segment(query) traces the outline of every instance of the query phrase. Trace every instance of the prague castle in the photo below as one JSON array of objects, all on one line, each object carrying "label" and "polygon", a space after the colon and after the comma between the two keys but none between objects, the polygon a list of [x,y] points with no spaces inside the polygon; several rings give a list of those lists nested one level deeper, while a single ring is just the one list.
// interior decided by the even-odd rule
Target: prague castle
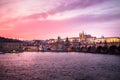
[{"label": "prague castle", "polygon": [[[101,43],[105,42],[109,43],[116,42],[120,42],[120,37],[105,37],[97,38],[92,36],[88,34],[86,34],[83,32],[79,34],[79,37],[73,37],[69,38],[69,41],[72,42],[81,42],[94,43]],[[57,41],[57,39],[50,39],[49,38],[48,43],[53,43]],[[62,40],[60,41],[65,41],[65,38],[61,39],[59,36],[59,41]]]}]

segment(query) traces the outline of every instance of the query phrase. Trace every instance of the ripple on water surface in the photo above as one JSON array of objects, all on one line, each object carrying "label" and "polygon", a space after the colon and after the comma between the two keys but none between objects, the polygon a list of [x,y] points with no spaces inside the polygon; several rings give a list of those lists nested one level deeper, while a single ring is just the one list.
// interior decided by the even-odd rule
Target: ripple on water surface
[{"label": "ripple on water surface", "polygon": [[112,55],[97,54],[83,53],[73,53],[75,52],[69,53],[61,53],[43,52],[26,52],[22,53],[14,54],[7,53],[9,54],[0,54],[0,80],[120,80],[120,56]]}]

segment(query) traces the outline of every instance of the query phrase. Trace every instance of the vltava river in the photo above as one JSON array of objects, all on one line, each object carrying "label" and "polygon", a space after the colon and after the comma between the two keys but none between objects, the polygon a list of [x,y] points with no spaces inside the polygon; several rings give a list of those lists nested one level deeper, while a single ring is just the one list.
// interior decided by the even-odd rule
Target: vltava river
[{"label": "vltava river", "polygon": [[66,53],[44,52],[23,52],[25,53],[10,54],[12,53],[0,54],[0,80],[120,80],[120,56],[114,55],[95,54],[87,53]]}]

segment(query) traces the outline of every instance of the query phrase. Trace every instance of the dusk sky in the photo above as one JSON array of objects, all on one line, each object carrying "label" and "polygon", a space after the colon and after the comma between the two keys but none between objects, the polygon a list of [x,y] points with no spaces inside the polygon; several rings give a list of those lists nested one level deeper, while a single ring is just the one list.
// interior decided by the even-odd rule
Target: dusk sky
[{"label": "dusk sky", "polygon": [[99,37],[103,36],[108,37],[120,37],[120,0],[0,0],[0,36],[4,37],[22,39],[26,40],[41,39],[47,39],[56,38],[59,36],[64,37],[62,38],[71,37],[78,37],[81,32],[83,31],[88,34],[90,34],[93,36]]}]

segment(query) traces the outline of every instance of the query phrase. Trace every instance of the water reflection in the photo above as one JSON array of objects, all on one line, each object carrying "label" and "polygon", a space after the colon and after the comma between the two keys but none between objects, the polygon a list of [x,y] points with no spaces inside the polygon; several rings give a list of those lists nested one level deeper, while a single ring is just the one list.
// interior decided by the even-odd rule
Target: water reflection
[{"label": "water reflection", "polygon": [[61,53],[43,52],[23,52],[25,53],[13,54],[0,54],[0,79],[5,80],[14,80],[18,79],[23,80],[119,80],[120,78],[119,73],[120,75],[120,56],[110,55],[97,54],[93,54],[87,53],[88,54],[82,53],[73,53],[75,52],[69,53]]}]

